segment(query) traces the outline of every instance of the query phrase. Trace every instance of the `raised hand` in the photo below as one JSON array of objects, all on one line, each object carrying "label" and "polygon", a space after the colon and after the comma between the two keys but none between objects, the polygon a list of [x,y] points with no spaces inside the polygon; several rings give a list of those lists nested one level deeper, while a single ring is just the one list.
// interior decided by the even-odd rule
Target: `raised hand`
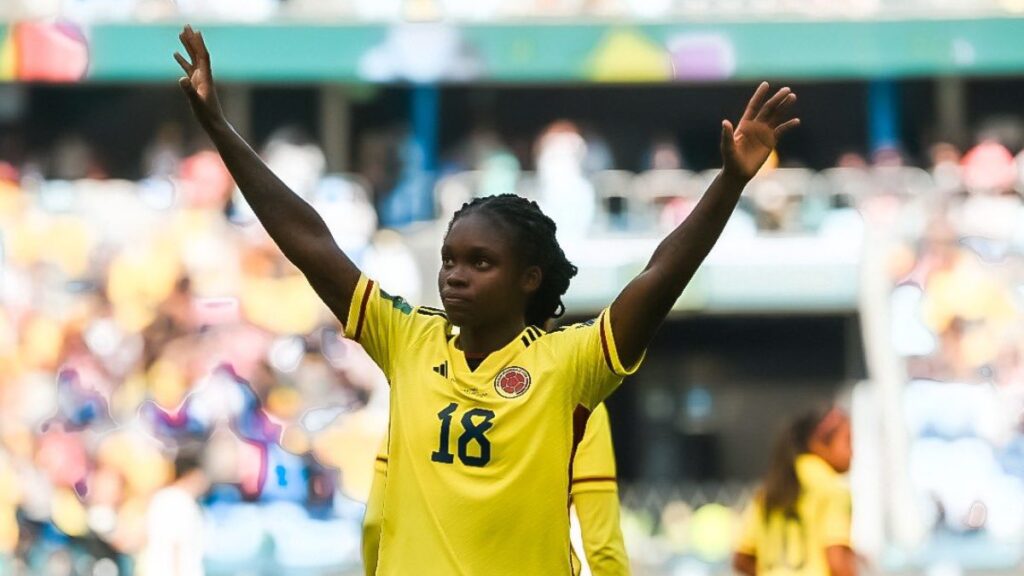
[{"label": "raised hand", "polygon": [[185,72],[185,76],[179,79],[179,84],[188,98],[194,113],[205,129],[223,120],[223,113],[215,90],[209,53],[207,49],[201,32],[196,32],[187,24],[179,36],[182,44],[189,55],[191,62],[185,58],[178,52],[174,52],[174,58]]},{"label": "raised hand", "polygon": [[725,173],[746,180],[753,178],[769,156],[783,134],[800,123],[799,119],[791,116],[791,108],[798,98],[787,86],[779,90],[768,99],[769,83],[763,82],[757,89],[750,100],[738,125],[734,128],[732,123],[727,120],[723,121],[721,148]]}]

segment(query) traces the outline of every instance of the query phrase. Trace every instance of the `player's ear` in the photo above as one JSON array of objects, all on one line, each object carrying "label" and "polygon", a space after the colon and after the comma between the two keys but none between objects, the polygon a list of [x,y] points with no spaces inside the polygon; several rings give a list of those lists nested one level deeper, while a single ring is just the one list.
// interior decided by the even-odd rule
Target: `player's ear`
[{"label": "player's ear", "polygon": [[540,267],[535,265],[532,265],[525,268],[521,276],[520,284],[523,292],[529,295],[535,293],[539,288],[543,279],[543,273]]}]

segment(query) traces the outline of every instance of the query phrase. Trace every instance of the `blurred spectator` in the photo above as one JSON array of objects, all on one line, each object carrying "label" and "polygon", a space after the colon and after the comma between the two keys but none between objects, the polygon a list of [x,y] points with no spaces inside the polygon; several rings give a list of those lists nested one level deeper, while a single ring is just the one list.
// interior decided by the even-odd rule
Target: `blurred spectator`
[{"label": "blurred spectator", "polygon": [[487,123],[482,123],[475,126],[466,138],[461,142],[452,155],[452,163],[451,168],[456,171],[473,170],[480,170],[491,156],[505,152],[507,148],[496,130]]},{"label": "blurred spectator", "polygon": [[1016,169],[1018,178],[1015,184],[1016,189],[1019,193],[1024,194],[1024,148],[1015,156]]},{"label": "blurred spectator", "polygon": [[52,153],[52,164],[50,168],[50,172],[53,178],[64,180],[76,180],[85,178],[98,179],[105,179],[105,172],[98,163],[94,150],[85,139],[78,135],[72,134],[61,137],[54,145]]},{"label": "blurred spectator", "polygon": [[935,185],[939,192],[945,196],[959,193],[964,185],[964,171],[961,165],[961,152],[949,142],[936,142],[928,152],[931,159],[931,167],[932,177],[935,181]]},{"label": "blurred spectator", "polygon": [[584,163],[587,152],[586,143],[574,124],[564,120],[553,123],[540,136],[535,149],[539,192],[538,201],[545,214],[549,215],[556,223],[560,240],[571,241],[580,239],[588,232],[594,219],[596,200],[594,189],[584,176]]},{"label": "blurred spectator", "polygon": [[177,281],[171,294],[160,304],[155,317],[142,332],[144,346],[143,359],[143,367],[147,369],[152,366],[159,356],[172,341],[190,335],[196,327],[194,320],[193,298],[191,288],[191,280],[187,277],[181,277]]},{"label": "blurred spectator", "polygon": [[994,140],[984,140],[965,154],[962,160],[964,182],[970,192],[977,194],[1001,194],[1012,189],[1017,180],[1017,168],[1012,155],[1006,147]]},{"label": "blurred spectator", "polygon": [[478,196],[489,196],[516,192],[517,183],[520,176],[520,164],[516,157],[507,151],[501,151],[493,154],[486,159],[481,166],[481,178]]},{"label": "blurred spectator", "polygon": [[14,556],[19,540],[19,529],[17,519],[17,510],[21,500],[21,492],[16,472],[13,465],[5,451],[0,450],[0,572],[6,573],[14,560]]},{"label": "blurred spectator", "polygon": [[335,241],[344,252],[356,261],[360,261],[372,235],[377,229],[377,214],[368,195],[368,188],[361,182],[337,175],[330,175],[321,180],[309,201],[324,219]]},{"label": "blurred spectator", "polygon": [[968,152],[963,159],[963,180],[969,196],[953,211],[960,234],[1004,242],[1009,242],[1020,235],[1021,226],[1024,222],[1024,206],[1020,195],[1015,189],[1018,180],[1017,165],[1009,150],[995,141],[984,141]]},{"label": "blurred spectator", "polygon": [[146,576],[201,576],[205,573],[203,568],[204,528],[203,514],[197,502],[211,487],[202,466],[200,449],[182,447],[174,458],[174,477],[172,483],[155,493],[149,505],[147,523],[147,543],[142,562]]},{"label": "blurred spectator", "polygon": [[382,207],[394,192],[404,168],[404,161],[401,151],[402,142],[407,132],[406,126],[393,126],[385,128],[366,131],[359,144],[358,156],[358,172],[370,182],[372,194],[372,200],[382,220],[382,224],[387,225],[387,221],[383,218]]},{"label": "blurred spectator", "polygon": [[440,218],[444,221],[465,202],[473,198],[506,193],[515,193],[517,181],[520,174],[520,166],[518,161],[496,131],[485,124],[476,127],[454,153],[450,169],[457,171],[478,171],[480,175],[476,190],[468,190],[463,194],[458,194],[463,200],[453,201],[455,194],[437,200],[442,204]]},{"label": "blurred spectator", "polygon": [[319,180],[323,177],[326,167],[326,157],[323,151],[304,131],[297,127],[283,127],[273,132],[264,147],[262,154],[271,170],[290,188],[300,196],[309,200]]},{"label": "blurred spectator", "polygon": [[180,165],[178,189],[180,196],[180,201],[185,208],[223,210],[229,200],[233,184],[233,180],[216,151],[210,149],[207,144],[183,160]]},{"label": "blurred spectator", "polygon": [[394,294],[399,294],[411,302],[421,301],[422,281],[412,252],[399,234],[389,230],[381,230],[375,236],[367,254],[366,263],[363,269],[367,275],[378,280],[384,288]]},{"label": "blurred spectator", "polygon": [[669,136],[662,136],[655,139],[647,153],[644,163],[647,169],[656,170],[678,170],[686,167],[681,150],[673,137]]},{"label": "blurred spectator", "polygon": [[147,177],[169,178],[178,174],[180,164],[185,155],[184,148],[184,135],[181,125],[175,122],[164,122],[158,129],[155,137],[145,150],[143,156],[143,174]]},{"label": "blurred spectator", "polygon": [[611,148],[607,141],[597,128],[592,123],[582,123],[580,127],[580,134],[584,141],[586,150],[583,161],[583,172],[588,175],[615,168],[616,164]]},{"label": "blurred spectator", "polygon": [[887,145],[874,150],[872,154],[872,165],[876,167],[891,168],[901,167],[905,165],[906,161],[904,153],[902,149],[896,146],[891,145]]},{"label": "blurred spectator", "polygon": [[845,152],[841,154],[836,163],[837,167],[841,168],[864,169],[868,168],[868,163],[862,154],[855,152]]}]

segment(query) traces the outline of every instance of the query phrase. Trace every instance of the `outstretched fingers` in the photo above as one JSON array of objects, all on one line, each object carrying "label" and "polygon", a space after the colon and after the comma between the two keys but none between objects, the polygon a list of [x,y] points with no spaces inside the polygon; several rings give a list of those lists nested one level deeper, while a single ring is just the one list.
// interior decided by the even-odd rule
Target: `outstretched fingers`
[{"label": "outstretched fingers", "polygon": [[190,76],[194,70],[194,66],[187,61],[179,52],[175,52],[174,57],[179,65],[183,70],[187,76]]},{"label": "outstretched fingers", "polygon": [[179,37],[182,43],[188,52],[194,67],[199,67],[208,66],[210,59],[209,55],[202,32],[195,32],[190,25],[186,25]]},{"label": "outstretched fingers", "polygon": [[762,82],[758,87],[748,103],[742,118],[744,120],[752,120],[758,116],[770,87],[767,82]]},{"label": "outstretched fingers", "polygon": [[209,55],[202,32],[201,31],[194,35],[195,48],[197,52],[198,57],[203,61],[207,63],[209,62]]},{"label": "outstretched fingers", "polygon": [[186,50],[193,64],[198,64],[197,54],[192,42],[192,38],[193,34],[190,26],[186,26],[179,35],[179,39]]},{"label": "outstretched fingers", "polygon": [[793,106],[797,101],[797,97],[795,93],[790,93],[778,106],[769,120],[772,124],[776,125],[782,123],[792,116],[791,110]]},{"label": "outstretched fingers", "polygon": [[760,110],[755,118],[757,120],[767,122],[771,122],[780,106],[788,99],[792,92],[788,87],[784,87],[775,93],[764,105]]},{"label": "outstretched fingers", "polygon": [[787,121],[775,128],[774,134],[777,141],[783,134],[796,127],[800,125],[800,118],[794,118]]},{"label": "outstretched fingers", "polygon": [[727,157],[732,155],[732,152],[735,146],[734,136],[735,137],[733,124],[728,120],[723,120],[722,125],[721,147],[723,155]]}]

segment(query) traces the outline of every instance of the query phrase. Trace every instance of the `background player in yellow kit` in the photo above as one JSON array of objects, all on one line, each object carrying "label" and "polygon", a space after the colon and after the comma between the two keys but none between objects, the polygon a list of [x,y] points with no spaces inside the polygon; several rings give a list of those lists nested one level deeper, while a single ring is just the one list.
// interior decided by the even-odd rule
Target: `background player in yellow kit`
[{"label": "background player in yellow kit", "polygon": [[826,412],[817,411],[796,418],[783,432],[778,440],[762,487],[746,511],[741,535],[734,558],[734,566],[739,572],[752,576],[854,576],[856,572],[856,557],[850,542],[851,518],[850,491],[839,476],[849,470],[852,456],[851,427],[848,415],[834,407]]},{"label": "background player in yellow kit", "polygon": [[174,54],[185,75],[179,82],[198,120],[211,139],[251,208],[284,255],[300,270],[323,301],[345,324],[345,335],[361,344],[390,382],[389,457],[377,574],[387,575],[570,575],[568,503],[572,460],[589,414],[639,365],[648,343],[721,233],[747,182],[757,173],[784,132],[799,123],[789,112],[797,97],[786,87],[770,97],[767,83],[758,87],[737,126],[722,122],[723,169],[687,219],[660,244],[646,267],[595,320],[547,333],[537,327],[565,312],[561,299],[576,271],[557,243],[554,224],[535,203],[512,195],[475,199],[456,213],[443,240],[438,285],[445,311],[414,306],[384,292],[340,251],[321,216],[277,178],[226,120],[216,94],[209,54],[202,36],[186,26],[180,37],[190,58]]},{"label": "background player in yellow kit", "polygon": [[[593,576],[626,576],[630,574],[629,563],[621,528],[619,500],[614,451],[607,408],[602,403],[589,418],[584,436],[577,451],[572,478],[571,494],[582,535],[583,556]],[[574,564],[574,573],[579,574],[578,565]]]},{"label": "background player in yellow kit", "polygon": [[[571,496],[581,528],[584,557],[593,576],[626,576],[631,573],[621,529],[615,459],[607,408],[601,403],[588,420],[585,432],[574,459]],[[383,495],[387,472],[387,445],[384,441],[375,463],[374,478],[363,523],[363,540],[362,545],[365,575],[371,576],[376,573],[378,551],[383,510]],[[574,557],[573,573],[578,575],[583,568],[578,559]]]}]

